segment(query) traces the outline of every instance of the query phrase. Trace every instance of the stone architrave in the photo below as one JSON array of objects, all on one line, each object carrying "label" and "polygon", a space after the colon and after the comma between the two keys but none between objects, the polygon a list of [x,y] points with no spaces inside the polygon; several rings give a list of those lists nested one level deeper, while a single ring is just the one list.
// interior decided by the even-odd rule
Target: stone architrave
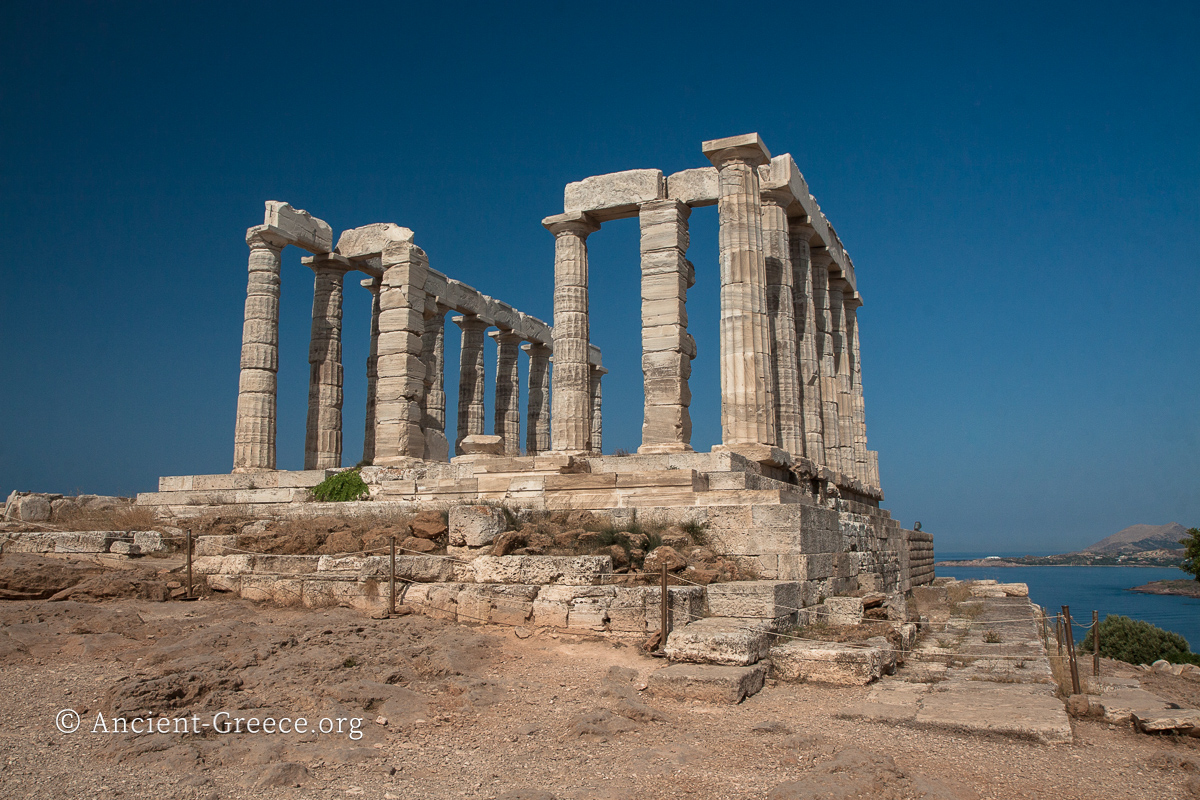
[{"label": "stone architrave", "polygon": [[703,152],[718,170],[719,194],[718,198],[721,288],[721,319],[720,326],[723,446],[727,447],[742,444],[777,445],[777,434],[774,422],[773,372],[766,291],[766,282],[758,166],[769,162],[771,156],[757,133],[703,142]]},{"label": "stone architrave", "polygon": [[831,278],[828,293],[831,321],[831,329],[835,368],[835,383],[838,424],[838,454],[839,469],[848,477],[856,477],[853,448],[853,400],[851,383],[845,301],[845,284],[839,279]]},{"label": "stone architrave", "polygon": [[343,369],[341,336],[343,309],[343,283],[346,267],[331,259],[317,256],[308,264],[314,270],[314,293],[309,354],[310,371],[309,396],[305,445],[305,470],[311,470],[341,467],[342,444]]},{"label": "stone architrave", "polygon": [[853,410],[853,451],[855,466],[855,476],[864,484],[875,485],[871,481],[865,421],[865,408],[860,357],[859,335],[857,321],[857,308],[861,306],[861,300],[855,292],[846,297],[846,322],[849,346],[851,391]]},{"label": "stone architrave", "polygon": [[520,336],[510,331],[498,330],[490,333],[497,343],[497,363],[493,431],[502,441],[504,454],[510,456],[520,455],[520,390],[518,357],[521,340]]},{"label": "stone architrave", "polygon": [[551,439],[553,451],[564,454],[585,455],[591,451],[591,410],[589,352],[589,326],[587,236],[599,228],[599,224],[585,212],[571,212],[543,219],[543,225],[555,235],[555,270],[552,391]]},{"label": "stone architrave", "polygon": [[526,440],[526,454],[532,456],[548,451],[551,447],[550,426],[550,347],[537,342],[529,342],[521,346],[529,358],[527,399]]},{"label": "stone architrave", "polygon": [[602,454],[602,389],[601,385],[602,377],[608,370],[598,365],[591,365],[589,385],[589,391],[591,399],[591,440],[592,452],[597,455]]},{"label": "stone architrave", "polygon": [[662,200],[642,204],[639,215],[641,235],[642,364],[644,380],[644,416],[640,454],[691,451],[690,391],[688,381],[696,351],[694,339],[687,331],[688,319],[686,309],[687,291],[694,283],[694,269],[686,257],[689,242],[688,221],[691,208],[678,200]]},{"label": "stone architrave", "polygon": [[424,439],[422,428],[426,370],[422,358],[426,296],[424,288],[429,261],[423,250],[410,242],[396,242],[387,245],[382,254],[383,275],[381,287],[377,362],[375,464],[383,466],[404,464],[424,456]]},{"label": "stone architrave", "polygon": [[455,443],[455,454],[464,455],[462,443],[467,436],[485,434],[485,417],[484,400],[485,384],[484,339],[488,324],[474,314],[452,317],[453,322],[461,328],[460,369],[457,431]]},{"label": "stone architrave", "polygon": [[287,241],[267,225],[250,228],[245,238],[250,248],[238,395],[235,431],[234,473],[275,470],[279,299],[280,291],[281,252]]},{"label": "stone architrave", "polygon": [[444,462],[449,460],[449,448],[445,430],[444,350],[445,306],[435,305],[431,316],[426,317],[422,345],[422,360],[426,367],[425,383],[426,387],[422,423],[424,442],[424,460]]},{"label": "stone architrave", "polygon": [[798,334],[795,313],[794,274],[786,208],[795,201],[787,187],[763,190],[762,195],[762,217],[767,297],[773,358],[775,414],[779,446],[797,458],[803,456],[805,448]]},{"label": "stone architrave", "polygon": [[367,289],[372,294],[369,349],[366,365],[366,407],[363,454],[363,462],[369,465],[374,463],[375,449],[375,407],[377,374],[377,361],[379,326],[379,297],[381,285],[381,278],[372,277],[360,281],[360,285]]},{"label": "stone architrave", "polygon": [[819,374],[824,455],[820,462],[830,470],[841,472],[837,394],[837,377],[833,338],[829,291],[829,266],[833,261],[824,248],[810,248],[813,302],[815,314],[815,347]]},{"label": "stone architrave", "polygon": [[825,462],[822,417],[820,372],[817,349],[817,331],[816,312],[813,300],[813,283],[809,244],[814,230],[806,222],[789,220],[789,239],[793,276],[794,317],[796,324],[799,349],[799,379],[803,419],[804,447],[803,455],[819,466]]}]

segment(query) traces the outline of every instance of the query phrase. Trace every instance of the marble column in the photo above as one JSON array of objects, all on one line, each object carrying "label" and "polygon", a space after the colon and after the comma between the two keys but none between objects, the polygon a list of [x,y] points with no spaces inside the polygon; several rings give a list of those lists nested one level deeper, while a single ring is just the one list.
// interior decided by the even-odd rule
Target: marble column
[{"label": "marble column", "polygon": [[485,434],[485,391],[484,334],[489,325],[474,315],[454,316],[452,321],[461,328],[460,370],[457,433],[455,444],[455,454],[462,455],[462,441],[467,435]]},{"label": "marble column", "polygon": [[590,452],[591,418],[590,379],[588,358],[589,340],[588,268],[586,238],[600,227],[587,213],[573,212],[546,218],[542,224],[555,235],[555,270],[552,391],[551,439],[553,452],[584,455]]},{"label": "marble column", "polygon": [[795,200],[787,189],[771,189],[762,192],[762,212],[767,302],[770,327],[770,339],[773,345],[774,407],[779,446],[796,457],[802,457],[805,448],[804,426],[798,334],[795,312],[794,273],[786,208]]},{"label": "marble column", "polygon": [[861,306],[861,300],[855,291],[847,295],[845,304],[849,354],[852,409],[853,453],[855,466],[854,475],[865,484],[870,484],[870,469],[865,422],[865,408],[860,357],[859,335],[857,321],[857,308]]},{"label": "marble column", "polygon": [[532,456],[548,451],[551,447],[550,424],[550,403],[549,360],[551,351],[549,347],[537,342],[530,342],[521,346],[529,358],[527,398],[526,431],[526,454]]},{"label": "marble column", "polygon": [[305,470],[311,470],[341,467],[342,442],[343,369],[341,337],[345,267],[317,255],[308,265],[314,270],[314,290],[309,355],[310,375],[305,447]]},{"label": "marble column", "polygon": [[235,427],[234,472],[252,472],[275,470],[278,349],[278,333],[281,253],[286,241],[275,235],[264,225],[247,230],[246,241],[250,248],[239,383],[239,391]]},{"label": "marble column", "polygon": [[837,394],[837,370],[834,352],[833,333],[829,292],[829,266],[833,261],[824,248],[810,249],[810,256],[815,324],[815,348],[819,377],[823,442],[823,456],[820,460],[821,464],[831,470],[841,472]]},{"label": "marble column", "polygon": [[426,369],[425,384],[426,390],[422,421],[424,441],[424,460],[446,462],[449,458],[449,448],[445,430],[446,426],[444,380],[444,342],[445,314],[448,309],[434,303],[428,310],[434,312],[425,318],[425,327],[422,339],[422,360]]},{"label": "marble column", "polygon": [[804,439],[803,455],[817,465],[824,464],[824,449],[819,362],[817,352],[817,335],[816,312],[813,300],[813,285],[809,243],[814,232],[811,226],[800,220],[789,220],[789,240],[793,277],[793,300],[799,352],[799,381],[801,392],[802,420]]},{"label": "marble column", "polygon": [[501,437],[504,455],[517,456],[521,454],[520,439],[520,425],[521,419],[519,403],[520,391],[518,353],[522,340],[520,336],[511,331],[499,330],[489,333],[497,341],[497,366],[494,411],[493,434]]},{"label": "marble column", "polygon": [[845,306],[845,283],[839,278],[831,278],[828,293],[831,321],[831,330],[835,367],[835,383],[838,424],[838,455],[840,470],[848,477],[855,477],[855,466],[853,448],[853,405]]},{"label": "marble column", "polygon": [[366,408],[363,453],[362,463],[369,465],[373,464],[375,453],[375,410],[379,324],[379,296],[381,284],[381,278],[372,277],[360,281],[360,285],[367,289],[372,296],[369,348],[366,366]]},{"label": "marble column", "polygon": [[773,446],[777,444],[769,318],[767,305],[759,174],[757,167],[770,161],[770,155],[757,133],[705,142],[702,149],[718,171],[719,195],[718,199],[721,291],[721,317],[720,330],[723,445],[754,444]]},{"label": "marble column", "polygon": [[[676,199],[643,203],[639,209],[641,241],[642,361],[644,384],[644,416],[639,454],[692,451],[690,443],[692,426],[689,409],[691,397],[688,381],[696,351],[694,339],[687,331],[688,319],[686,310],[687,290],[695,283],[694,268],[686,258],[689,241],[688,222],[691,208]],[[593,449],[598,450],[600,445],[593,443]]]},{"label": "marble column", "polygon": [[426,369],[422,359],[426,296],[424,288],[429,262],[424,251],[409,242],[388,243],[382,253],[383,275],[380,296],[379,332],[377,358],[375,464],[383,466],[404,464],[424,456],[424,439],[422,427]]},{"label": "marble column", "polygon": [[592,452],[597,455],[602,454],[602,394],[601,383],[602,377],[608,370],[599,365],[591,365],[589,381],[589,392],[591,400],[591,442]]}]

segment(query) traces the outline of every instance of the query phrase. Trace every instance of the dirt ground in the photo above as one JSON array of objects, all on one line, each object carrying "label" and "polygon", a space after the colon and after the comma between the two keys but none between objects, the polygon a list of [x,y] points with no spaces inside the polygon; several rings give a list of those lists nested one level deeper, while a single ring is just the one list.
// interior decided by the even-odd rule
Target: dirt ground
[{"label": "dirt ground", "polygon": [[[563,798],[931,798],[1200,798],[1200,739],[1149,736],[1090,720],[1075,720],[1076,743],[1057,747],[839,720],[836,711],[863,698],[868,690],[774,683],[736,707],[657,699],[643,690],[648,673],[665,665],[627,645],[533,629],[460,626],[413,616],[377,621],[346,609],[311,610],[275,608],[214,595],[194,602],[156,601],[152,575],[126,574],[123,599],[97,589],[68,594],[64,600],[12,600],[0,603],[0,798],[148,797],[161,798]],[[330,733],[229,732],[104,733],[116,717],[144,719],[148,714],[211,723],[243,718],[329,721]],[[1181,679],[1155,675],[1162,696],[1196,691]],[[65,708],[80,714],[80,729],[63,734],[55,726]]]}]

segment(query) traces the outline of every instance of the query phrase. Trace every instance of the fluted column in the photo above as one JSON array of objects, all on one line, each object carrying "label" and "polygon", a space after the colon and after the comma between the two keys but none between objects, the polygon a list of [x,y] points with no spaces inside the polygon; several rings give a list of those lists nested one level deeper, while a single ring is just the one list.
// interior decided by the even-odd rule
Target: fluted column
[{"label": "fluted column", "polygon": [[455,454],[463,455],[462,440],[468,435],[485,434],[485,418],[484,399],[485,387],[484,334],[488,325],[475,315],[453,316],[452,321],[461,328],[460,370],[457,433],[455,444]]},{"label": "fluted column", "polygon": [[532,456],[549,450],[551,446],[550,425],[550,404],[549,359],[551,351],[549,347],[537,342],[530,342],[521,346],[529,357],[526,426],[526,454]]},{"label": "fluted column", "polygon": [[566,454],[587,454],[591,449],[591,405],[588,355],[589,341],[588,267],[586,237],[600,227],[587,213],[575,212],[547,218],[542,224],[555,235],[555,270],[552,393],[553,412],[551,419],[552,450]]},{"label": "fluted column", "polygon": [[813,285],[809,242],[813,233],[812,227],[803,221],[789,221],[789,239],[793,277],[794,318],[796,323],[799,352],[799,381],[801,392],[802,420],[804,439],[804,456],[819,466],[824,463],[824,449],[820,374],[817,350],[817,333],[816,312],[813,300]]},{"label": "fluted column", "polygon": [[271,233],[265,225],[248,229],[246,239],[250,248],[239,383],[239,391],[235,427],[234,473],[275,470],[278,339],[281,253],[285,241]]},{"label": "fluted column", "polygon": [[846,298],[846,318],[849,347],[852,406],[853,451],[855,466],[855,475],[863,484],[873,485],[870,476],[870,462],[867,447],[867,440],[865,422],[865,406],[863,390],[858,327],[857,322],[857,309],[862,303],[855,292]]},{"label": "fluted column", "polygon": [[381,278],[372,277],[360,281],[360,284],[372,294],[369,349],[366,365],[366,408],[363,453],[362,463],[370,465],[374,463],[375,451],[375,410],[377,373],[377,363],[380,307],[379,298],[381,283]]},{"label": "fluted column", "polygon": [[603,367],[598,365],[590,365],[589,390],[591,401],[591,442],[592,452],[598,455],[602,453],[602,391],[601,384],[602,376],[609,371]]},{"label": "fluted column", "polygon": [[341,339],[344,267],[318,256],[309,263],[314,272],[314,292],[309,353],[310,375],[305,447],[305,470],[336,468],[341,466],[342,444],[343,367]]},{"label": "fluted column", "polygon": [[[640,453],[666,453],[692,451],[690,443],[692,426],[689,409],[691,397],[688,381],[696,351],[695,341],[687,331],[688,319],[686,310],[687,290],[695,283],[694,268],[686,258],[689,241],[688,220],[691,208],[676,199],[643,203],[639,209],[641,238],[642,364],[644,380],[644,415]],[[593,443],[593,450],[599,450],[599,444]]]},{"label": "fluted column", "polygon": [[844,282],[839,278],[830,280],[828,292],[831,321],[831,330],[835,367],[835,381],[838,424],[838,445],[840,470],[848,477],[855,477],[855,466],[853,448],[854,433],[853,428],[853,406],[845,307]]},{"label": "fluted column", "polygon": [[823,247],[810,251],[814,313],[816,326],[815,334],[816,354],[819,376],[823,441],[823,465],[832,470],[841,472],[837,394],[837,370],[834,353],[833,326],[830,307],[828,267],[833,261]]},{"label": "fluted column", "polygon": [[805,448],[798,336],[795,313],[794,274],[786,208],[795,200],[789,190],[774,189],[762,192],[762,214],[767,300],[770,325],[770,339],[773,345],[774,406],[779,446],[796,457],[802,456]]},{"label": "fluted column", "polygon": [[382,254],[384,272],[381,287],[377,362],[375,464],[383,466],[406,463],[412,459],[421,459],[425,453],[422,424],[426,369],[422,359],[426,294],[424,288],[429,262],[424,251],[408,241],[387,244]]},{"label": "fluted column", "polygon": [[497,366],[495,392],[493,434],[501,437],[504,454],[511,456],[520,455],[520,423],[521,419],[519,403],[520,388],[518,355],[522,338],[511,331],[498,330],[490,333],[497,343]]},{"label": "fluted column", "polygon": [[770,155],[756,133],[703,143],[703,151],[718,170],[719,194],[718,198],[721,289],[721,372],[723,445],[752,444],[773,445],[777,443],[769,319],[767,304],[759,175],[756,167],[769,161]]},{"label": "fluted column", "polygon": [[432,308],[433,313],[425,318],[425,327],[422,339],[422,360],[426,369],[425,381],[426,391],[423,411],[422,426],[424,441],[424,460],[446,462],[450,456],[446,432],[444,377],[444,333],[446,308],[436,304]]}]

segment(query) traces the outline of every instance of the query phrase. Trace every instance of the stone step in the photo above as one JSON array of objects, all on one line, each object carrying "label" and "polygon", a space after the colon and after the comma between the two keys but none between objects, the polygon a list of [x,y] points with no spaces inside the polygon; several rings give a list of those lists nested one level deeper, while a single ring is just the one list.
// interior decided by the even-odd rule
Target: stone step
[{"label": "stone step", "polygon": [[[792,640],[770,648],[773,676],[785,681],[816,682],[844,686],[854,686],[865,685],[881,677],[884,669],[885,654],[880,647],[865,647],[833,642],[813,642]],[[893,652],[891,656],[893,668],[895,656]]]},{"label": "stone step", "polygon": [[735,666],[748,666],[756,663],[766,656],[770,648],[771,637],[768,622],[755,623],[746,620],[709,617],[691,623],[670,633],[664,650],[669,660]]},{"label": "stone step", "polygon": [[316,470],[294,471],[277,470],[253,473],[175,476],[159,477],[159,492],[296,488],[309,488],[322,482],[328,475],[335,474],[340,470]]},{"label": "stone step", "polygon": [[766,676],[765,665],[741,666],[719,666],[700,664],[674,664],[651,673],[647,682],[647,692],[655,696],[683,700],[696,700],[712,703],[736,704],[761,690]]},{"label": "stone step", "polygon": [[206,505],[229,505],[303,502],[311,498],[309,488],[263,488],[257,489],[202,490],[141,493],[137,494],[136,505],[143,506]]}]

